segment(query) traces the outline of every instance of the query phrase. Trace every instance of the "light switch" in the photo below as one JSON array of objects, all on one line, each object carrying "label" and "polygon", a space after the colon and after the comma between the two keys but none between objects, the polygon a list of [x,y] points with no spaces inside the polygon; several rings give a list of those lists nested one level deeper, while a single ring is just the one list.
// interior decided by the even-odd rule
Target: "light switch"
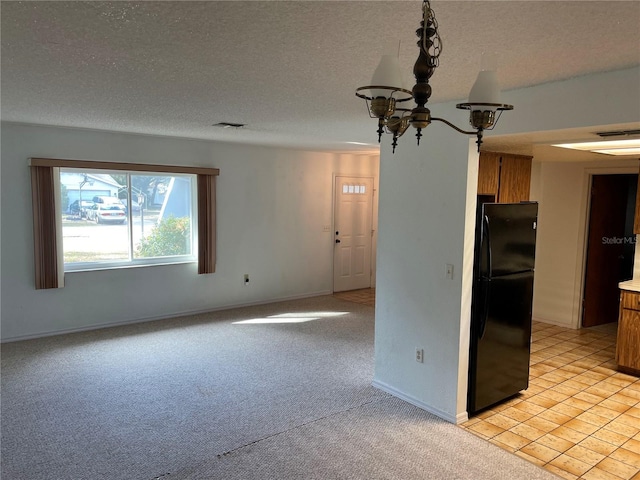
[{"label": "light switch", "polygon": [[453,278],[453,272],[454,268],[453,264],[446,264],[446,278],[452,280]]}]

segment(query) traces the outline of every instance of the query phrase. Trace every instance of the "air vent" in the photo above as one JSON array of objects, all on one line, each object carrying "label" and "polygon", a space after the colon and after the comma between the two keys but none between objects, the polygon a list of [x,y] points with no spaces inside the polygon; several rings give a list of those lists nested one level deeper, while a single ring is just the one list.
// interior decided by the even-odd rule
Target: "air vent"
[{"label": "air vent", "polygon": [[595,132],[595,134],[603,138],[618,137],[631,136],[635,136],[640,135],[640,129],[634,129],[632,130],[618,130],[602,132]]},{"label": "air vent", "polygon": [[221,123],[214,124],[211,126],[228,129],[231,128],[235,129],[242,128],[247,124],[225,122],[219,122]]}]

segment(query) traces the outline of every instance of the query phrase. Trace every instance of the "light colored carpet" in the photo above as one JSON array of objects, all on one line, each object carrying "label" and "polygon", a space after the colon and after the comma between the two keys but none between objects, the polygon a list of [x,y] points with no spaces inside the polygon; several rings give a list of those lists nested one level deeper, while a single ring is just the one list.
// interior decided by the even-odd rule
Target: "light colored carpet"
[{"label": "light colored carpet", "polygon": [[373,373],[373,308],[326,296],[135,325],[2,345],[2,479],[302,479],[345,479],[514,478],[545,479],[557,477],[460,429],[370,386]]}]

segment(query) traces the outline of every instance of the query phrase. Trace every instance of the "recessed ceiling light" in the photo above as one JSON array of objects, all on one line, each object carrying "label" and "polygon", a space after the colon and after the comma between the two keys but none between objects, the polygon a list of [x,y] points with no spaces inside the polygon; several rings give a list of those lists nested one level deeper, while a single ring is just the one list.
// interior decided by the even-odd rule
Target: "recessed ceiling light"
[{"label": "recessed ceiling light", "polygon": [[626,155],[631,155],[636,156],[640,155],[640,147],[633,147],[629,148],[609,149],[593,150],[593,152],[598,153],[621,156]]},{"label": "recessed ceiling light", "polygon": [[576,143],[558,144],[552,146],[590,152],[621,156],[628,155],[640,155],[640,138],[635,139],[617,140],[607,141],[585,142]]}]

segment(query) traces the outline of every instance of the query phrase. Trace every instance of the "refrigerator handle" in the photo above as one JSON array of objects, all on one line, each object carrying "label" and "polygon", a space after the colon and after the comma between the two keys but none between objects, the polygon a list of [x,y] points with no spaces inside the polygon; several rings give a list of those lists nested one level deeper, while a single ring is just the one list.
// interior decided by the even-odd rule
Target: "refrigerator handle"
[{"label": "refrigerator handle", "polygon": [[487,272],[481,272],[483,291],[483,296],[480,326],[478,333],[478,339],[482,339],[484,335],[486,327],[489,310],[489,303],[492,269],[491,249],[489,227],[489,219],[487,215],[484,214],[481,232],[481,245],[485,246],[486,250]]},{"label": "refrigerator handle", "polygon": [[[489,217],[486,215],[484,215],[483,220],[482,236],[483,244],[486,245],[487,272],[483,275],[489,278],[493,277],[492,272],[492,258],[491,241],[489,227]],[[486,242],[484,241],[486,238]]]},{"label": "refrigerator handle", "polygon": [[491,283],[491,279],[487,278],[482,279],[483,290],[483,294],[482,309],[481,316],[480,327],[478,331],[478,340],[482,339],[485,333],[487,322],[489,310],[489,303]]}]

